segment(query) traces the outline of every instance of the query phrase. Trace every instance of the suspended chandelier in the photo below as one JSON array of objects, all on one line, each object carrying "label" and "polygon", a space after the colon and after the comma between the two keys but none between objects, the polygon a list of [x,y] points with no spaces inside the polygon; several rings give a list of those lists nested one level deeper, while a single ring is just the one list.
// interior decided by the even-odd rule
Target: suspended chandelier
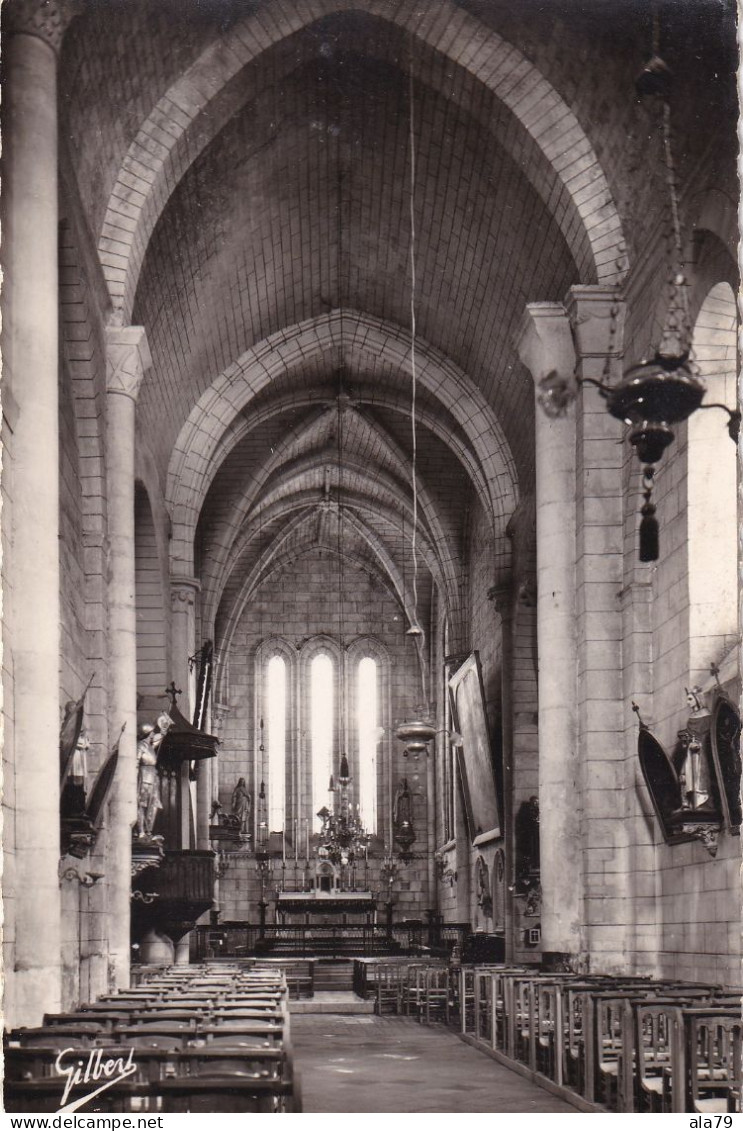
[{"label": "suspended chandelier", "polygon": [[[683,267],[683,251],[678,194],[671,142],[671,119],[670,96],[673,76],[670,68],[659,54],[659,26],[656,12],[654,16],[652,54],[635,82],[639,98],[654,98],[660,106],[659,125],[663,162],[670,209],[669,272],[669,303],[660,339],[652,354],[630,367],[616,385],[590,378],[576,378],[577,384],[589,384],[598,388],[610,414],[630,427],[629,439],[642,465],[642,505],[639,541],[639,559],[644,562],[656,561],[659,555],[659,536],[655,505],[652,501],[655,467],[675,437],[674,426],[681,424],[699,409],[720,408],[729,414],[728,433],[735,443],[738,439],[741,415],[722,404],[702,404],[706,390],[691,354],[692,330],[688,299],[688,283]],[[539,401],[547,415],[554,418],[563,415],[574,395],[567,382],[550,375],[542,383]],[[610,359],[613,354],[618,307],[612,308],[610,338],[604,377],[608,379]]]}]

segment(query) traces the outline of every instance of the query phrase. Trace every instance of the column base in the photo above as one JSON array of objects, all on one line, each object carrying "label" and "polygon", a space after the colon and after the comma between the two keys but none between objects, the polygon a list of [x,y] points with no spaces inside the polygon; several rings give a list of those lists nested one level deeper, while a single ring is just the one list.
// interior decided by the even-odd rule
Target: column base
[{"label": "column base", "polygon": [[588,973],[588,956],[583,953],[578,954],[556,951],[543,951],[541,958],[541,969],[557,973],[574,973],[583,974]]}]

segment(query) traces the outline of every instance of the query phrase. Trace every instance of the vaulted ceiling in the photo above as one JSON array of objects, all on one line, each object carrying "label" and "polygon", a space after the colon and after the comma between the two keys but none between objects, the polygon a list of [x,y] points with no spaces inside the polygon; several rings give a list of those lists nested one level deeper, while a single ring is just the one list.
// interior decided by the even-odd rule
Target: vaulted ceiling
[{"label": "vaulted ceiling", "polygon": [[[145,325],[153,362],[137,404],[139,437],[152,456],[173,524],[172,567],[200,574],[205,622],[227,629],[262,577],[319,545],[359,563],[411,611],[412,461],[415,436],[421,622],[425,623],[435,588],[457,617],[459,582],[468,562],[468,512],[481,507],[497,544],[520,495],[530,492],[533,480],[533,390],[513,345],[526,302],[562,300],[571,284],[617,281],[629,266],[622,221],[604,172],[619,165],[600,140],[604,129],[622,137],[621,115],[593,99],[601,68],[587,49],[591,34],[617,37],[623,21],[599,27],[582,15],[562,39],[583,38],[583,70],[554,55],[549,34],[560,13],[486,0],[421,7],[410,0],[308,0],[303,4],[126,0],[109,21],[106,4],[92,5],[68,32],[62,69],[67,143],[73,150],[80,195],[103,265],[113,320]],[[627,29],[611,64],[616,82],[629,83],[643,21]],[[416,428],[412,428],[411,314],[415,313]],[[630,134],[637,111],[619,100]],[[613,173],[617,200],[628,198],[626,185]],[[412,292],[411,235],[414,228],[415,281]]]}]

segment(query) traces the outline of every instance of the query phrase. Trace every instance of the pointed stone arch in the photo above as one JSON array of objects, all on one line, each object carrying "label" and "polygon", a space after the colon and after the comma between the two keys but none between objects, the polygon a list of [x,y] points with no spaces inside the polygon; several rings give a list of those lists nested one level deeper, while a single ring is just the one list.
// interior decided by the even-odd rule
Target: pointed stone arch
[{"label": "pointed stone arch", "polygon": [[[333,365],[339,358],[363,368],[365,357],[377,361],[382,357],[409,380],[410,362],[410,336],[407,330],[356,311],[334,311],[277,332],[247,352],[214,380],[192,409],[175,443],[167,475],[166,499],[173,526],[171,561],[175,573],[193,570],[193,537],[215,453],[219,450],[224,433],[255,396],[276,379],[294,370],[311,357],[324,357]],[[518,494],[514,462],[505,435],[491,407],[469,377],[440,352],[418,338],[416,345],[417,378],[421,387],[434,396],[465,434],[487,485],[486,509],[492,520],[497,537],[504,534],[505,525],[516,504]]]},{"label": "pointed stone arch", "polygon": [[138,277],[152,231],[173,189],[200,151],[210,142],[223,117],[215,111],[218,99],[243,68],[285,39],[333,14],[358,11],[395,25],[478,80],[511,111],[531,143],[522,163],[527,177],[537,182],[532,166],[535,158],[553,174],[540,187],[541,195],[552,204],[582,276],[589,272],[599,283],[618,283],[628,265],[621,221],[600,162],[577,117],[538,69],[514,46],[450,0],[442,0],[421,18],[420,7],[410,0],[392,6],[385,0],[307,0],[300,6],[266,5],[250,12],[212,43],[161,97],[139,129],[124,158],[108,202],[99,243],[99,252],[117,322],[126,323],[132,310]]}]

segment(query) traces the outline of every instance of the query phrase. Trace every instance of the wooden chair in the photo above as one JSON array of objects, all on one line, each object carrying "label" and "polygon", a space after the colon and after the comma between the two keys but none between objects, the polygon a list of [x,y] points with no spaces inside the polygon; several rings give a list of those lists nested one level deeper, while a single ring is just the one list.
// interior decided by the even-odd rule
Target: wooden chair
[{"label": "wooden chair", "polygon": [[419,1022],[424,1020],[429,1026],[436,1018],[444,1022],[448,1019],[449,980],[447,968],[442,966],[430,966],[425,970],[424,983],[424,1005],[418,1016]]},{"label": "wooden chair", "polygon": [[582,982],[563,983],[561,989],[563,1026],[564,1033],[563,1048],[563,1082],[578,1094],[585,1095],[586,1079],[586,1052],[584,1028],[584,1016],[585,996],[589,988]]},{"label": "wooden chair", "polygon": [[[671,1107],[671,1091],[681,1071],[678,1049],[681,1036],[678,1007],[673,1003],[659,1004],[644,999],[626,1003],[634,1038],[633,1047],[625,1050],[623,1059],[632,1076],[634,1087],[631,1093],[629,1080],[626,1075],[622,1087],[627,1101],[622,1105],[625,1111],[656,1112],[669,1111]],[[635,1102],[630,1108],[630,1099]]]},{"label": "wooden chair", "polygon": [[375,1012],[379,1015],[387,1013],[399,1013],[401,1009],[401,997],[402,977],[405,969],[398,964],[391,963],[378,966],[375,976]]},{"label": "wooden chair", "polygon": [[475,1034],[475,997],[474,968],[470,966],[462,966],[459,973],[459,991],[458,995],[460,1030],[463,1034]]},{"label": "wooden chair", "polygon": [[474,1036],[492,1046],[493,1036],[493,985],[490,968],[474,968]]},{"label": "wooden chair", "polygon": [[421,964],[412,964],[407,967],[407,975],[402,984],[402,1012],[409,1016],[413,1016],[420,1019],[420,1015],[425,1007],[425,987],[426,967]]},{"label": "wooden chair", "polygon": [[511,1004],[513,1011],[512,1042],[512,1057],[536,1071],[536,1052],[533,1036],[533,1017],[534,1013],[533,990],[533,976],[517,975],[512,980],[512,999]]},{"label": "wooden chair", "polygon": [[685,1016],[685,1024],[688,1035],[688,1111],[705,1114],[727,1113],[740,1108],[741,1082],[743,1075],[742,1051],[743,1025],[739,1011],[726,1013],[718,1012],[705,1013],[699,1010],[687,1010]]},{"label": "wooden chair", "polygon": [[563,1045],[564,1035],[562,1009],[561,983],[540,979],[533,986],[533,1004],[535,1013],[532,1024],[533,1038],[535,1042],[535,1057],[537,1070],[559,1085],[563,1084],[563,1066],[564,1062]]}]

